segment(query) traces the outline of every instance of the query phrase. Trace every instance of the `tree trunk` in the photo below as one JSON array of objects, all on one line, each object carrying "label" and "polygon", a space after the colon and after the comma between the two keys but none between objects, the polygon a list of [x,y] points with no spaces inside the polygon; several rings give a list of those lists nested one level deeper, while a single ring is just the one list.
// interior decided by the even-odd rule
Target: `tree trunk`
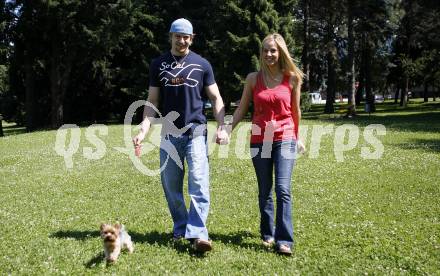
[{"label": "tree trunk", "polygon": [[365,48],[366,47],[365,42],[365,38],[366,34],[365,33],[361,33],[360,41],[361,41],[360,49],[361,53],[360,57],[359,76],[359,83],[356,95],[356,105],[359,106],[361,105],[361,102],[365,100],[364,95],[365,97],[365,77],[366,73],[365,71],[366,67],[365,65],[366,61]]},{"label": "tree trunk", "polygon": [[[408,1],[409,6],[405,6],[405,11],[407,14],[407,20],[405,21],[404,28],[406,36],[405,55],[407,58],[411,58],[410,51],[410,47],[412,39],[412,28],[411,24],[412,24],[411,19],[413,15],[413,5],[412,1]],[[409,80],[410,78],[409,73],[407,67],[404,71],[404,82],[403,84],[404,86],[402,90],[400,101],[400,106],[406,107],[407,106],[409,87]],[[413,61],[412,58],[411,61]]]},{"label": "tree trunk", "polygon": [[355,95],[356,97],[355,74],[355,68],[354,51],[355,51],[354,47],[354,43],[353,16],[353,5],[352,1],[349,1],[348,16],[348,93],[349,91],[348,99],[349,107],[347,112],[347,116],[350,117],[356,115],[356,100]]},{"label": "tree trunk", "polygon": [[407,105],[408,98],[409,84],[409,77],[407,76],[405,76],[405,86],[402,90],[400,101],[400,106],[406,107]]},{"label": "tree trunk", "polygon": [[35,103],[35,94],[34,96],[35,91],[34,89],[35,85],[34,70],[33,72],[32,60],[29,56],[25,56],[25,66],[24,64],[25,71],[25,99],[26,121],[26,127],[27,131],[32,131],[36,129]]},{"label": "tree trunk", "polygon": [[400,85],[399,83],[396,87],[396,89],[394,99],[394,104],[397,104],[398,102],[399,97],[401,89]]},{"label": "tree trunk", "polygon": [[334,113],[334,104],[336,84],[335,61],[336,51],[336,47],[333,40],[334,35],[333,32],[333,17],[331,5],[330,1],[328,9],[329,13],[327,21],[326,48],[327,46],[327,92],[326,103],[324,113],[329,114]]},{"label": "tree trunk", "polygon": [[335,62],[333,54],[334,53],[330,50],[327,54],[328,77],[327,84],[327,96],[325,108],[325,113],[330,114],[334,113],[335,88],[336,80],[335,66]]},{"label": "tree trunk", "polygon": [[364,51],[362,49],[361,51],[361,59],[359,71],[359,83],[355,97],[356,101],[356,106],[360,106],[360,105],[363,100],[363,95],[365,84],[365,65],[364,67],[365,58],[363,55]]},{"label": "tree trunk", "polygon": [[63,100],[61,88],[61,79],[60,70],[59,57],[54,51],[50,59],[51,63],[50,76],[51,100],[51,124],[52,128],[57,128],[61,126],[63,122]]},{"label": "tree trunk", "polygon": [[[436,99],[436,93],[433,89],[433,100],[435,103]],[[437,94],[439,94],[440,96],[440,86],[438,86],[437,89]]]},{"label": "tree trunk", "polygon": [[428,102],[428,86],[429,86],[427,81],[425,81],[424,84],[424,102]]},{"label": "tree trunk", "polygon": [[366,103],[369,104],[370,112],[375,112],[375,105],[374,96],[372,92],[372,81],[371,62],[372,56],[370,47],[367,43],[364,48],[365,52],[366,59],[365,60],[365,79],[366,99]]},{"label": "tree trunk", "polygon": [[309,78],[310,74],[309,48],[309,38],[310,34],[309,25],[310,1],[309,0],[304,0],[303,2],[304,8],[303,6],[304,12],[303,30],[304,44],[302,53],[302,57],[303,71],[305,76],[303,84],[303,90],[306,91],[311,92],[310,89],[310,82]]},{"label": "tree trunk", "polygon": [[4,135],[2,124],[3,118],[0,114],[0,137],[3,137]]},{"label": "tree trunk", "polygon": [[57,128],[61,126],[64,122],[64,100],[69,83],[71,70],[73,62],[75,56],[73,51],[68,52],[65,60],[62,59],[61,48],[57,45],[55,41],[52,41],[52,55],[50,60],[51,64],[50,75],[51,99],[51,124],[53,128]]}]

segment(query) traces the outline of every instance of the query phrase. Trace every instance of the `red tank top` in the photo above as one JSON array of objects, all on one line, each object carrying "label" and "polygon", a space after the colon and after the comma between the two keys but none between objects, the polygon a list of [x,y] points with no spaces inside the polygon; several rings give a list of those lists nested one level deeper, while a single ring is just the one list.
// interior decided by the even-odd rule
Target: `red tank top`
[{"label": "red tank top", "polygon": [[291,107],[291,92],[288,75],[284,75],[282,82],[274,88],[267,88],[264,82],[262,73],[258,72],[257,78],[255,86],[253,90],[253,94],[254,112],[252,122],[252,128],[251,143],[259,143],[269,141],[279,141],[296,139],[294,128],[295,128],[292,116]]}]

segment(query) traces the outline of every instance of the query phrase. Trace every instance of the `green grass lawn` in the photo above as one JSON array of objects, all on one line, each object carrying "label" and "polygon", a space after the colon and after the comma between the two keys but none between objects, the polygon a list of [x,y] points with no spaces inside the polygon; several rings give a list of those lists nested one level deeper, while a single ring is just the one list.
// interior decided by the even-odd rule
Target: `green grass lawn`
[{"label": "green grass lawn", "polygon": [[[235,132],[230,148],[211,145],[211,207],[208,226],[215,250],[205,255],[195,254],[186,243],[172,244],[171,237],[172,224],[158,176],[145,176],[138,171],[127,156],[113,148],[123,146],[123,125],[108,125],[108,135],[99,137],[106,143],[106,154],[100,160],[88,160],[83,155],[83,147],[94,147],[85,137],[86,128],[81,128],[82,134],[79,150],[73,157],[73,169],[67,169],[63,159],[54,150],[56,131],[43,131],[31,133],[6,132],[6,137],[0,138],[0,274],[165,274],[328,274],[440,274],[440,104],[414,102],[406,109],[396,108],[391,102],[378,105],[378,111],[370,116],[362,112],[354,119],[343,119],[338,116],[322,115],[319,107],[304,115],[303,126],[308,126],[307,147],[311,144],[311,131],[314,126],[353,124],[360,127],[360,137],[356,147],[344,153],[344,162],[337,162],[334,152],[334,135],[324,135],[318,157],[300,156],[294,171],[293,184],[295,241],[294,254],[290,257],[280,256],[263,248],[259,238],[259,221],[256,178],[250,161],[234,151],[249,153],[248,147],[239,143]],[[117,264],[110,266],[105,265],[98,231],[100,222],[114,222],[118,220],[124,223],[135,243],[135,251],[133,255],[122,254]],[[386,135],[377,137],[384,146],[383,157],[375,161],[361,158],[361,148],[368,145],[362,135],[364,128],[371,124],[383,124],[386,128]],[[153,168],[158,168],[158,148],[141,157],[144,164]]]}]

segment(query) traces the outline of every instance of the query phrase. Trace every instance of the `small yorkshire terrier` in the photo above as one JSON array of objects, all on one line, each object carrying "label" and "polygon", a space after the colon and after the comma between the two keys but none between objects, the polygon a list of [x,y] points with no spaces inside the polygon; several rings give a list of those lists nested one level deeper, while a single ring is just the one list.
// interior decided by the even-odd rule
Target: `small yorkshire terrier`
[{"label": "small yorkshire terrier", "polygon": [[122,249],[127,249],[130,254],[134,251],[134,246],[130,236],[129,235],[122,224],[117,223],[113,225],[107,224],[102,223],[100,227],[101,232],[101,236],[103,240],[104,244],[104,251],[107,262],[114,263],[117,259]]}]

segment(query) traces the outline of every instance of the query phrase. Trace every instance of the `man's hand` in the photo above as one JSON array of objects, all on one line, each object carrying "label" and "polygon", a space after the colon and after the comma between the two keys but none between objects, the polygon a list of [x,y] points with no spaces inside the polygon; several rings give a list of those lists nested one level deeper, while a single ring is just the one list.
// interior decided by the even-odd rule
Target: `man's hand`
[{"label": "man's hand", "polygon": [[216,143],[220,145],[224,145],[228,144],[230,139],[229,135],[231,131],[232,126],[230,125],[222,125],[218,127],[216,135]]},{"label": "man's hand", "polygon": [[132,142],[133,140],[133,145],[136,147],[140,146],[141,142],[143,141],[146,135],[146,133],[142,131],[140,131],[134,138],[133,136]]}]

